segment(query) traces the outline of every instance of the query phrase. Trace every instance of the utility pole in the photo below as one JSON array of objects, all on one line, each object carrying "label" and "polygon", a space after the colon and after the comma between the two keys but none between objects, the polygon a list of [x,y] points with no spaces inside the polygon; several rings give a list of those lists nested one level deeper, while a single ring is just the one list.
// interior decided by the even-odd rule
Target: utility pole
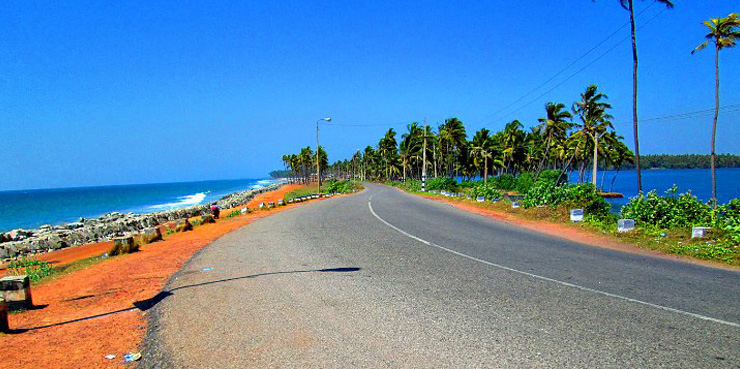
[{"label": "utility pole", "polygon": [[424,129],[423,133],[424,137],[423,146],[423,156],[422,177],[422,192],[426,192],[426,170],[427,162],[426,158],[427,144],[427,131],[426,116],[424,119]]},{"label": "utility pole", "polygon": [[320,149],[319,142],[319,122],[322,121],[330,122],[332,118],[328,117],[325,117],[327,118],[323,118],[316,121],[316,134],[317,144],[316,153],[317,187],[317,195],[321,194],[320,193],[321,180],[320,179],[320,168],[319,153]]}]

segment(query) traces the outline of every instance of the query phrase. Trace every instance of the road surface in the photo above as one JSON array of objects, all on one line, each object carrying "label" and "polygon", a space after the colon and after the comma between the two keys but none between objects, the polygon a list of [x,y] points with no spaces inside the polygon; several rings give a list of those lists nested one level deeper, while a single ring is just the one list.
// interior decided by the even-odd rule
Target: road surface
[{"label": "road surface", "polygon": [[307,204],[252,223],[217,240],[197,254],[169,284],[165,293],[156,298],[140,367],[175,368],[721,368],[740,368],[740,273],[589,246],[515,227],[381,185],[370,185],[359,194]]}]

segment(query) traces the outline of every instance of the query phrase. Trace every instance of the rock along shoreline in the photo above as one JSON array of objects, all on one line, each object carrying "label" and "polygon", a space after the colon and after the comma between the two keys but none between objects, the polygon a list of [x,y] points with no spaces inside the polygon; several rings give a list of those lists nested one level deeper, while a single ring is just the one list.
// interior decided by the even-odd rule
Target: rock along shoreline
[{"label": "rock along shoreline", "polygon": [[284,183],[277,183],[256,189],[250,189],[229,194],[212,203],[185,208],[145,214],[122,214],[117,212],[109,213],[97,218],[86,219],[82,218],[77,222],[54,226],[44,225],[36,229],[17,229],[0,234],[0,260],[5,261],[25,255],[37,254],[90,243],[109,241],[117,237],[140,232],[146,228],[155,227],[178,219],[187,218],[210,214],[210,205],[215,204],[222,209],[233,208],[247,203],[258,194],[275,190],[281,187]]}]

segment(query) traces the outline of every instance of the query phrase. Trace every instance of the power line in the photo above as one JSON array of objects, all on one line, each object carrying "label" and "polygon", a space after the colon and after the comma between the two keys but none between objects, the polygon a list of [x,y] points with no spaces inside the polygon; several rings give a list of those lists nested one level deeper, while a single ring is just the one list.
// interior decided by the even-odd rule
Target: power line
[{"label": "power line", "polygon": [[[714,115],[715,108],[708,109],[697,111],[671,115],[656,117],[642,120],[638,121],[641,123],[667,121],[687,119],[704,117]],[[734,104],[720,107],[719,111],[726,113],[740,111],[740,104]]]},{"label": "power line", "polygon": [[[536,91],[555,79],[571,67],[590,54],[620,32],[631,23],[627,22],[620,27],[589,50],[573,61],[547,80],[526,93],[508,105],[500,109],[483,119],[483,122],[493,117],[515,105]],[[639,16],[638,17],[656,3],[655,1],[636,15]]]},{"label": "power line", "polygon": [[[624,38],[610,48],[595,59],[578,70],[567,78],[543,93],[537,96],[536,98],[521,106],[519,108],[504,115],[501,117],[504,118],[510,116],[518,112],[532,104],[564,84],[574,77],[579,74],[610,53],[623,43],[631,38],[631,35]],[[663,13],[667,9],[663,9],[658,13],[643,24],[637,28],[641,29],[647,25]]]}]

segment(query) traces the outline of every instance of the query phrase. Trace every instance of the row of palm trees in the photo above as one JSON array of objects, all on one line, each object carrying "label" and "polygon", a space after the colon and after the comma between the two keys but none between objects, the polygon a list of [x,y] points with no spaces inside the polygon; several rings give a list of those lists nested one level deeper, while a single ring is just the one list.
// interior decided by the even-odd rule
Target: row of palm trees
[{"label": "row of palm trees", "polygon": [[337,177],[352,177],[383,180],[394,179],[421,178],[425,156],[428,175],[437,177],[446,176],[482,177],[485,183],[490,174],[533,172],[537,178],[544,169],[560,169],[565,172],[578,171],[579,181],[586,181],[585,175],[590,167],[593,173],[592,180],[596,186],[598,167],[618,169],[625,163],[633,163],[634,156],[614,129],[609,112],[611,106],[607,101],[608,97],[593,85],[585,90],[569,111],[563,103],[546,103],[544,114],[528,131],[518,119],[508,123],[501,131],[493,132],[486,128],[479,129],[469,141],[464,124],[457,118],[450,118],[436,128],[412,122],[398,140],[396,131],[391,127],[374,147],[369,145],[362,151],[356,152],[351,159],[336,162],[329,166],[328,172]]},{"label": "row of palm trees", "polygon": [[[291,154],[283,155],[282,158],[283,164],[286,170],[291,173],[289,179],[293,182],[301,182],[308,183],[312,178],[312,174],[316,174],[316,153],[312,150],[310,146],[301,149],[298,154]],[[318,151],[318,160],[321,170],[322,178],[324,178],[328,168],[328,155],[322,146],[319,146]]]}]

